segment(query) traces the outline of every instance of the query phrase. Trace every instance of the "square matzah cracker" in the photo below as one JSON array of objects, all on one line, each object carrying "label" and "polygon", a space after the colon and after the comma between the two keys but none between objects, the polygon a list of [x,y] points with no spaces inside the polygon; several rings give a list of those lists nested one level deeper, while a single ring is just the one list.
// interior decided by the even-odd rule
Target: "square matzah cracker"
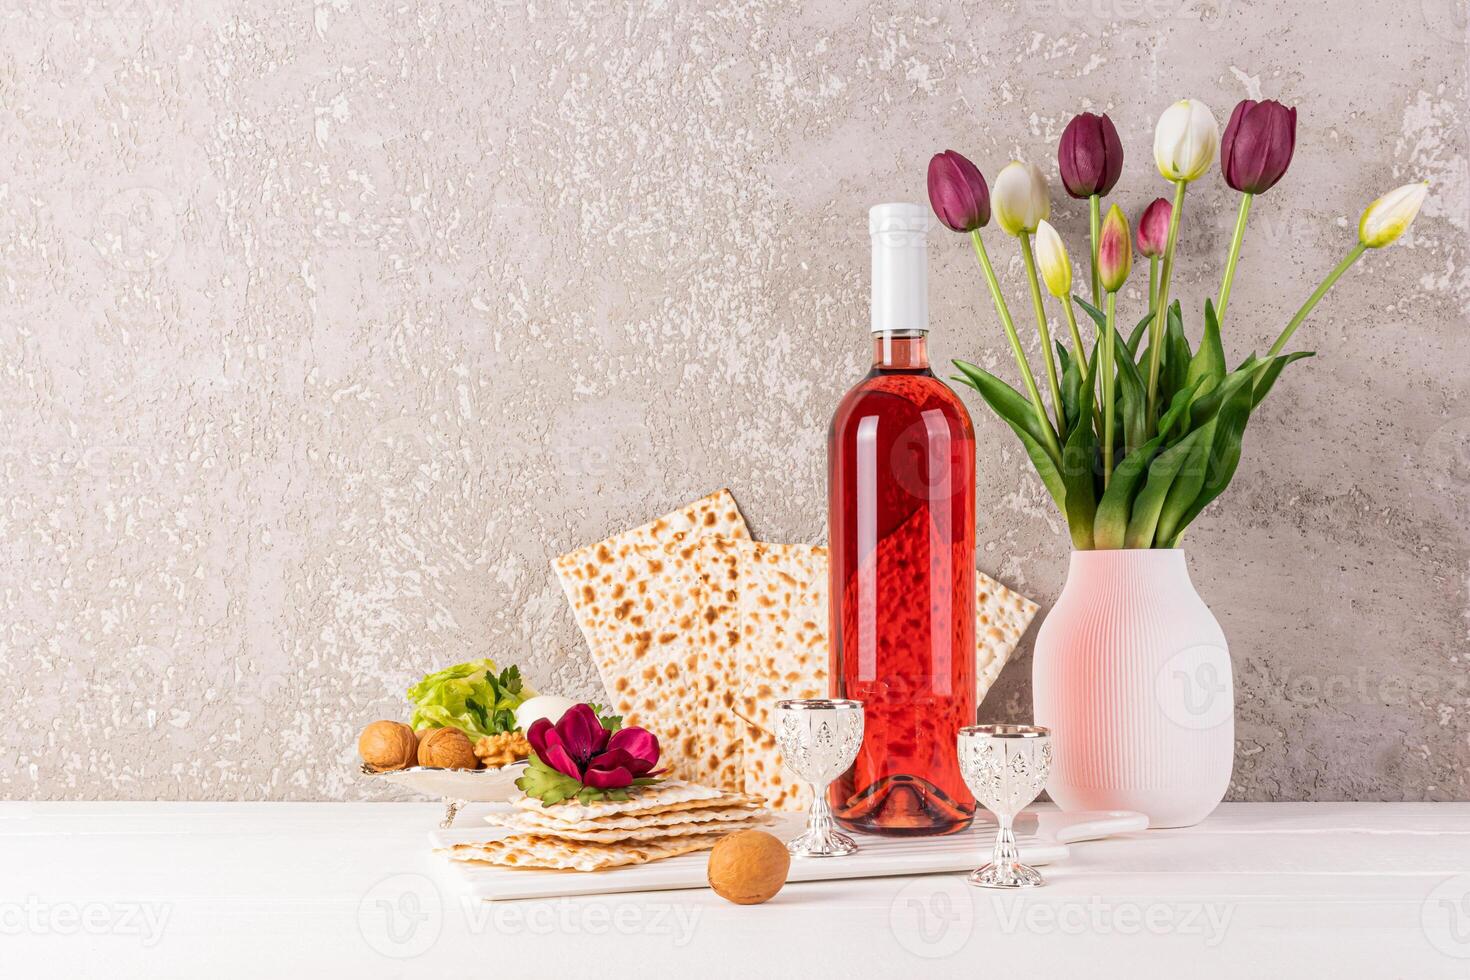
[{"label": "square matzah cracker", "polygon": [[696,619],[696,631],[691,641],[694,647],[700,716],[697,721],[695,744],[703,770],[716,785],[740,791],[743,787],[742,767],[744,724],[738,719],[736,703],[741,680],[737,658],[739,642],[735,631],[739,629],[730,608],[738,594],[736,590],[740,548],[754,543],[747,540],[711,536],[703,538],[695,549],[694,564],[700,579],[700,609]]},{"label": "square matzah cracker", "polygon": [[[716,738],[713,727],[722,724],[714,708],[726,692],[700,673],[696,645],[696,621],[704,586],[694,562],[695,546],[704,537],[749,539],[749,533],[728,490],[720,490],[660,519],[557,558],[553,564],[612,701],[627,724],[645,727],[659,737],[665,765],[676,775],[700,782],[738,787],[738,762],[733,766],[725,755],[710,756],[709,746]],[[741,742],[736,736],[726,740],[728,754],[738,761]]]},{"label": "square matzah cracker", "polygon": [[[711,587],[703,651],[736,665],[731,684],[736,694],[733,709],[742,721],[740,728],[744,743],[741,758],[744,792],[764,797],[774,809],[797,809],[802,785],[782,769],[774,738],[774,704],[779,699],[825,697],[827,690],[827,549],[816,546],[709,540],[701,544],[701,569]],[[710,551],[718,552],[715,561],[704,557]]]}]

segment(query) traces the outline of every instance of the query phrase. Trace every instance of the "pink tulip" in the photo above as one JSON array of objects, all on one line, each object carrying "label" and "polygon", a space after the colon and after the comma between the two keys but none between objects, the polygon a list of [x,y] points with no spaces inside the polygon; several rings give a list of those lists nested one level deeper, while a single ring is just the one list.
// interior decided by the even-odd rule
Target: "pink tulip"
[{"label": "pink tulip", "polygon": [[1131,270],[1132,254],[1132,245],[1129,227],[1121,209],[1115,204],[1110,209],[1102,224],[1099,240],[1098,259],[1099,275],[1102,287],[1108,293],[1118,292],[1126,282]]},{"label": "pink tulip", "polygon": [[1145,210],[1139,220],[1136,236],[1139,254],[1149,258],[1162,256],[1166,248],[1170,221],[1172,214],[1172,204],[1166,199],[1161,197],[1154,200]]}]

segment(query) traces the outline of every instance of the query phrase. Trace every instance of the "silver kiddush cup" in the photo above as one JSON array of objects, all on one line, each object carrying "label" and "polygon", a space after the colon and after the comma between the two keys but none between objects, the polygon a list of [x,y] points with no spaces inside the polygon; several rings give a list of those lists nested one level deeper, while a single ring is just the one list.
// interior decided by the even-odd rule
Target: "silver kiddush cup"
[{"label": "silver kiddush cup", "polygon": [[995,888],[1021,888],[1044,884],[1039,872],[1021,862],[1012,826],[1015,816],[1035,799],[1044,787],[1051,770],[1052,754],[1050,731],[1042,727],[1015,725],[980,725],[961,728],[957,741],[958,760],[963,778],[978,802],[994,812],[999,824],[991,861],[971,874],[967,880],[976,886]]},{"label": "silver kiddush cup", "polygon": [[827,798],[827,786],[853,764],[863,739],[864,713],[862,702],[853,700],[805,699],[779,701],[776,705],[776,739],[785,767],[798,778],[811,786],[814,796],[806,831],[786,845],[794,857],[834,857],[853,853],[859,847],[851,837],[837,830]]}]

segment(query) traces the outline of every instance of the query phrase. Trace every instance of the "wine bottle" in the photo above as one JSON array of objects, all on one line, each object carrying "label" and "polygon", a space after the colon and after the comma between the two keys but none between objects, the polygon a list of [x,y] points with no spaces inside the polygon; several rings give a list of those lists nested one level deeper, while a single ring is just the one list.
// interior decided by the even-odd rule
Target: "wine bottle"
[{"label": "wine bottle", "polygon": [[932,374],[927,353],[928,314],[926,241],[930,212],[920,205],[897,203],[873,206],[869,216],[872,257],[872,368],[840,401],[829,432],[830,676],[833,697],[860,699],[865,705],[865,737],[854,766],[831,786],[829,800],[840,823],[851,829],[890,835],[942,835],[966,828],[975,808],[956,763],[956,732],[975,721],[974,434],[970,417],[956,394]]}]

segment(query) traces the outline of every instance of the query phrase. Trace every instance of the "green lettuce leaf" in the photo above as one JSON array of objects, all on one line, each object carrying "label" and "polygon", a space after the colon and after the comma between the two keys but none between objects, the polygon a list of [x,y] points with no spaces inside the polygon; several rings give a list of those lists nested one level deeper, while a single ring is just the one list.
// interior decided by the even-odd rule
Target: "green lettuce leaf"
[{"label": "green lettuce leaf", "polygon": [[500,671],[493,659],[482,659],[456,665],[426,676],[408,690],[407,697],[415,707],[409,724],[416,730],[438,727],[456,728],[473,741],[481,737],[515,730],[514,709],[535,693],[523,685],[517,666],[512,666]]}]

